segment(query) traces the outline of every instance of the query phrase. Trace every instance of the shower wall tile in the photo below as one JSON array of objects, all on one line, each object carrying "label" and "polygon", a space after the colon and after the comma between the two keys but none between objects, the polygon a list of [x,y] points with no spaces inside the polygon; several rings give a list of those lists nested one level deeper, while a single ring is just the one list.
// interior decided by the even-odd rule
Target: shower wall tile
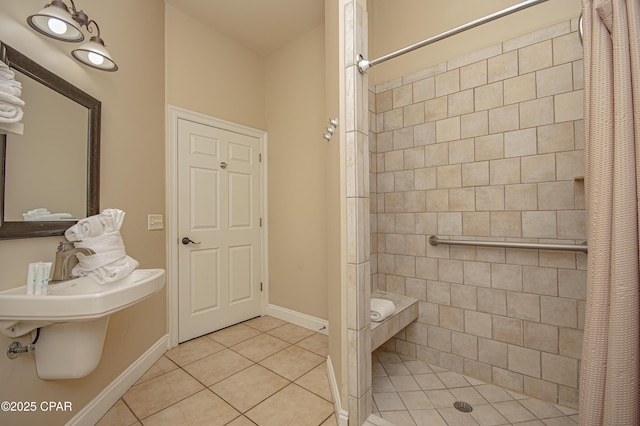
[{"label": "shower wall tile", "polygon": [[504,104],[507,105],[534,99],[536,98],[536,81],[535,73],[531,73],[522,75],[508,79],[503,82]]},{"label": "shower wall tile", "polygon": [[537,98],[568,92],[573,90],[573,68],[571,63],[568,63],[541,70],[536,72],[536,76]]},{"label": "shower wall tile", "polygon": [[480,86],[487,84],[488,78],[487,61],[485,60],[466,65],[460,68],[460,88],[463,90]]},{"label": "shower wall tile", "polygon": [[552,40],[547,40],[536,44],[522,48],[518,50],[519,70],[519,74],[524,74],[542,69],[547,68],[553,65],[552,44]]},{"label": "shower wall tile", "polygon": [[414,102],[420,102],[435,98],[435,81],[434,77],[430,77],[420,80],[416,81],[412,84],[413,96]]},{"label": "shower wall tile", "polygon": [[517,50],[500,55],[488,59],[488,82],[493,82],[513,77],[518,75],[518,55]]},{"label": "shower wall tile", "polygon": [[467,54],[456,58],[451,59],[447,61],[448,69],[450,70],[463,67],[469,64],[476,63],[481,60],[493,57],[502,53],[502,44],[496,44]]},{"label": "shower wall tile", "polygon": [[454,239],[528,241],[550,243],[580,243],[585,240],[584,181],[576,178],[584,175],[584,136],[582,116],[582,59],[576,27],[568,21],[442,63],[376,86],[369,105],[372,134],[369,138],[371,237],[371,287],[410,295],[420,300],[419,320],[385,346],[404,354],[411,353],[423,360],[553,402],[576,407],[578,399],[578,366],[581,355],[586,289],[586,253],[541,250],[431,245],[427,240],[430,235]]}]

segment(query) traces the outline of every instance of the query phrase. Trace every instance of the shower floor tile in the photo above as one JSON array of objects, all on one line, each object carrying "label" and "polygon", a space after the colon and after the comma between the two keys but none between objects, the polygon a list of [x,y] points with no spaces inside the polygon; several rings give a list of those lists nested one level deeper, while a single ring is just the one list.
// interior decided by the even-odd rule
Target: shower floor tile
[{"label": "shower floor tile", "polygon": [[[372,369],[375,373],[373,379],[373,407],[375,416],[398,426],[487,426],[510,425],[543,426],[569,426],[577,424],[577,410],[552,404],[492,385],[473,378],[416,360],[405,359],[397,354],[377,350],[372,355]],[[452,406],[455,401],[463,401],[472,406],[473,410],[467,413],[458,410]],[[420,389],[407,391],[406,386],[414,381],[419,385]]]}]

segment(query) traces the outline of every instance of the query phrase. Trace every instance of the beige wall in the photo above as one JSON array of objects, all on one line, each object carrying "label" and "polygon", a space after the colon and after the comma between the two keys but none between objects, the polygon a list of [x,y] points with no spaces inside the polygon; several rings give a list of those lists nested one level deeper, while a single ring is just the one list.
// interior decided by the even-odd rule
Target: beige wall
[{"label": "beige wall", "polygon": [[167,3],[166,8],[166,95],[168,104],[247,126],[263,130],[267,128],[265,105],[264,59],[259,55],[211,28],[206,26]]},{"label": "beige wall", "polygon": [[[70,57],[71,45],[42,37],[27,27],[26,17],[42,8],[43,2],[0,0],[0,39],[102,101],[101,180],[101,208],[116,207],[127,213],[122,233],[129,255],[137,259],[143,268],[165,267],[165,232],[146,230],[147,213],[165,213],[164,169],[164,9],[162,0],[114,1],[83,0],[81,7],[99,22],[103,38],[121,69],[116,73],[105,73],[85,67]],[[101,362],[96,371],[82,380],[43,381],[37,378],[33,358],[26,354],[13,361],[3,356],[0,360],[0,381],[11,384],[0,391],[0,400],[30,401],[36,400],[72,401],[74,411],[60,414],[42,413],[13,415],[0,412],[0,423],[18,425],[63,423],[74,415],[101,391],[166,332],[165,296],[163,292],[139,304],[112,315]],[[26,277],[26,267],[29,262],[53,259],[57,243],[63,237],[0,241],[0,288],[8,288],[23,284]],[[0,336],[0,347],[5,348],[13,341]],[[144,26],[138,19],[144,15]],[[138,46],[145,46],[147,50],[141,51]]]},{"label": "beige wall", "polygon": [[327,227],[324,207],[326,194],[325,166],[328,144],[322,137],[323,130],[327,126],[328,118],[325,113],[324,26],[318,26],[267,57],[265,73],[266,89],[266,107],[268,123],[269,245],[269,303],[323,319],[327,319]]},{"label": "beige wall", "polygon": [[[520,0],[494,0],[480,1],[458,0],[445,1],[437,0],[369,0],[369,57],[364,56],[371,60],[405,47],[521,2]],[[413,52],[375,66],[370,72],[373,77],[369,82],[377,84],[447,60],[559,22],[577,18],[581,12],[580,0],[549,0],[548,2],[537,5],[417,50]]]}]

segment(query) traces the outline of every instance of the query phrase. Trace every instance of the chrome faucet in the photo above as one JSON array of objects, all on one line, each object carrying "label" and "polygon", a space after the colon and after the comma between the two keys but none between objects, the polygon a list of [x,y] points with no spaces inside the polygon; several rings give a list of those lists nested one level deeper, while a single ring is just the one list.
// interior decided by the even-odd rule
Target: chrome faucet
[{"label": "chrome faucet", "polygon": [[92,250],[87,248],[75,248],[73,242],[60,242],[57,248],[54,266],[53,274],[50,282],[53,283],[71,279],[71,271],[78,263],[78,259],[75,253],[82,253],[85,255],[91,255],[96,253]]}]

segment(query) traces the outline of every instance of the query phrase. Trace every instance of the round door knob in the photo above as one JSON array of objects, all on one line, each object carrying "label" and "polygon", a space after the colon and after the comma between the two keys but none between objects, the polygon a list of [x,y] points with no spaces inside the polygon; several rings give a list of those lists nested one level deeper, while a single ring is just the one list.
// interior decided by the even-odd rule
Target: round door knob
[{"label": "round door knob", "polygon": [[196,244],[200,244],[200,242],[196,242],[192,240],[188,237],[183,237],[181,241],[183,243],[181,244],[188,245],[189,243]]}]

